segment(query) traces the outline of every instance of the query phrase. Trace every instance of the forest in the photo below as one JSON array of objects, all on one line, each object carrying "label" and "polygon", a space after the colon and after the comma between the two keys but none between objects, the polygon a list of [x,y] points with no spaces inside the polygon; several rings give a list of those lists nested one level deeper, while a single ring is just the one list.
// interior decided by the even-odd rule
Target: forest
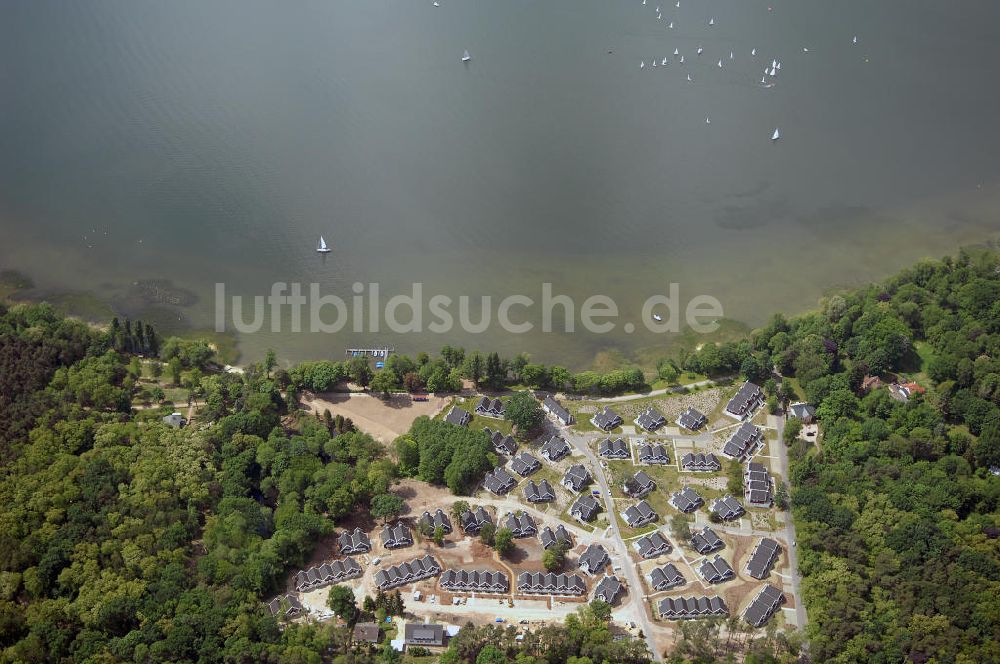
[{"label": "forest", "polygon": [[[115,321],[102,331],[59,316],[45,304],[0,305],[0,563],[0,662],[396,662],[400,657],[389,649],[351,650],[346,626],[278,623],[263,606],[345,516],[361,509],[385,517],[395,509],[389,490],[397,478],[413,476],[465,493],[496,460],[483,435],[422,418],[389,450],[341,417],[308,417],[296,411],[298,389],[329,389],[345,379],[366,378],[358,363],[313,362],[279,370],[272,354],[241,374],[218,372],[206,342],[160,337],[149,325]],[[816,443],[790,439],[791,495],[808,617],[808,649],[771,632],[746,645],[747,662],[1000,662],[1000,267],[995,252],[968,251],[942,261],[924,261],[883,282],[824,298],[818,310],[790,318],[779,315],[741,340],[670,357],[669,366],[712,375],[740,374],[763,384],[778,402],[800,397],[815,404],[823,433]],[[649,661],[634,642],[614,640],[604,607],[596,604],[519,642],[508,628],[467,626],[439,659],[448,663],[596,664]],[[440,357],[390,358],[386,368],[403,388],[430,389],[434,382],[476,375],[483,384],[574,383],[578,378],[554,367],[445,348]],[[201,401],[197,425],[176,430],[160,421],[165,407],[135,407],[143,370],[140,361],[162,367]],[[733,661],[719,622],[686,627],[670,662]],[[902,400],[871,378],[887,383],[915,380],[921,387]]]}]

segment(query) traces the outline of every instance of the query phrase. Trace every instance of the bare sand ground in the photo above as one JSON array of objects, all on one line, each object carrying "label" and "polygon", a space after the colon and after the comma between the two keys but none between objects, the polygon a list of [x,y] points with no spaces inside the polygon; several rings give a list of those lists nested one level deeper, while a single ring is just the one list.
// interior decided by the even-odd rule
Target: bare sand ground
[{"label": "bare sand ground", "polygon": [[449,400],[443,397],[429,396],[425,402],[415,402],[408,394],[396,394],[385,400],[370,394],[354,393],[332,393],[304,394],[301,403],[312,412],[320,414],[328,408],[333,415],[339,414],[351,419],[360,430],[371,435],[382,442],[388,443],[409,430],[414,420],[421,415],[433,416],[446,406]]}]

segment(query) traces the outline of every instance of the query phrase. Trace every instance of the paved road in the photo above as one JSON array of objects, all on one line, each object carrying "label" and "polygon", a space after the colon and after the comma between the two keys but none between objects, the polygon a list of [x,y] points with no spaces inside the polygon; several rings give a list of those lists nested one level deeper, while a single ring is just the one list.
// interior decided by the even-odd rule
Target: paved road
[{"label": "paved road", "polygon": [[[795,613],[796,626],[800,629],[805,629],[807,618],[800,588],[800,577],[797,557],[796,536],[794,521],[789,510],[785,515],[785,537],[789,545],[788,549],[791,583],[796,602]],[[789,466],[787,448],[783,441],[783,432],[785,424],[784,417],[770,415],[768,419],[768,426],[777,429],[777,440],[772,447],[777,448],[778,472],[786,483],[790,485]]]},{"label": "paved road", "polygon": [[643,586],[629,555],[629,549],[621,535],[615,513],[615,507],[611,492],[602,466],[588,445],[589,437],[563,430],[562,435],[577,449],[587,457],[593,470],[595,479],[598,483],[609,519],[610,527],[617,548],[623,555],[622,568],[629,586],[627,602],[633,611],[655,661],[662,661],[662,657],[657,648],[653,634],[655,629],[649,619],[643,597],[644,593]]},{"label": "paved road", "polygon": [[[688,389],[692,389],[716,384],[716,380],[708,379],[690,384],[653,390],[643,393],[625,395],[612,397],[592,398],[584,396],[583,398],[589,401],[604,402],[610,403],[617,402],[623,402],[651,397],[664,395],[670,393],[678,393]],[[566,398],[565,394],[559,394],[556,398]],[[717,380],[724,380],[723,377]]]}]

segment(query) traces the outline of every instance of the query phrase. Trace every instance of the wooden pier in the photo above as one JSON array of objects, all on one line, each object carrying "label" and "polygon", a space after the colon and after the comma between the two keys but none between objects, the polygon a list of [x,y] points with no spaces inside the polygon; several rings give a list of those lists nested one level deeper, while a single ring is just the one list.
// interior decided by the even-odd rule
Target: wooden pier
[{"label": "wooden pier", "polygon": [[346,348],[346,358],[360,357],[387,358],[395,351],[394,347],[386,346],[380,347],[352,348]]}]

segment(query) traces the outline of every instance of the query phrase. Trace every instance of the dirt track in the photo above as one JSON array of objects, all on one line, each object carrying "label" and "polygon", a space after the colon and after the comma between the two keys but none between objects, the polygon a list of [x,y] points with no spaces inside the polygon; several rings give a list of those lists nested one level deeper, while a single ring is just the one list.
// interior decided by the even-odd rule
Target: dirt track
[{"label": "dirt track", "polygon": [[390,399],[384,400],[370,394],[352,393],[320,393],[315,395],[307,394],[302,396],[302,404],[314,413],[322,414],[327,409],[334,415],[339,414],[351,419],[360,430],[371,435],[382,442],[389,443],[410,429],[412,422],[421,415],[433,416],[448,404],[447,398],[428,395],[426,402],[415,402],[406,394],[393,395]]}]

